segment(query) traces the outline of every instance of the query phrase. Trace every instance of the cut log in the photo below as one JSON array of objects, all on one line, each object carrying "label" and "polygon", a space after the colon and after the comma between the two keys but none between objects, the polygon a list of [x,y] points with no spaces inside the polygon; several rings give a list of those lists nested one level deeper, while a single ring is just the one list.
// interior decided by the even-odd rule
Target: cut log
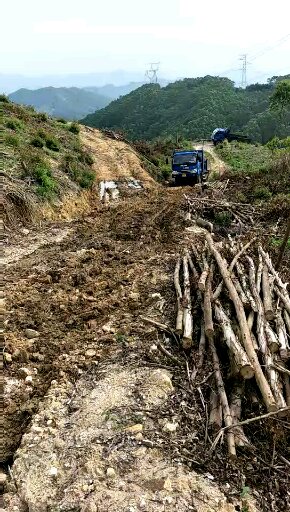
[{"label": "cut log", "polygon": [[207,221],[206,220],[199,217],[198,216],[195,220],[197,225],[211,232],[213,232],[213,224],[211,222]]},{"label": "cut log", "polygon": [[179,256],[178,258],[175,269],[174,276],[174,283],[176,292],[177,302],[177,308],[176,329],[176,334],[181,335],[183,331],[183,317],[182,296],[182,292],[180,284],[180,272],[181,260]]},{"label": "cut log", "polygon": [[[243,289],[250,304],[253,311],[257,313],[258,308],[254,298],[250,290],[247,282],[245,269],[243,265],[241,263],[237,263],[236,267],[240,280]],[[254,273],[254,280],[255,278],[255,271]],[[250,288],[251,286],[251,282],[250,283]],[[250,280],[251,281],[251,277]]]},{"label": "cut log", "polygon": [[246,295],[243,290],[237,277],[236,276],[232,276],[232,280],[235,287],[241,300],[243,305],[247,308],[250,307],[250,303]]},{"label": "cut log", "polygon": [[267,268],[266,263],[263,268],[262,276],[262,280],[263,300],[265,316],[268,321],[270,321],[274,319],[274,311],[273,309],[271,293],[269,281],[268,266]]},{"label": "cut log", "polygon": [[212,317],[212,304],[211,300],[212,296],[212,281],[213,269],[213,265],[211,265],[206,282],[206,284],[204,296],[204,316],[205,334],[208,339],[213,337],[214,333],[214,329]]},{"label": "cut log", "polygon": [[281,310],[279,309],[277,313],[275,323],[279,341],[279,348],[280,356],[283,361],[287,361],[289,357],[289,347],[285,325],[283,321],[283,319],[281,315]]},{"label": "cut log", "polygon": [[212,339],[209,339],[209,345],[212,355],[213,364],[215,375],[216,382],[222,407],[224,420],[225,425],[228,427],[227,437],[228,451],[229,455],[232,459],[236,458],[235,439],[234,434],[231,429],[232,423],[232,418],[228,401],[219,364],[219,359],[216,350],[214,342]]},{"label": "cut log", "polygon": [[290,304],[289,297],[287,296],[287,292],[286,294],[282,292],[283,291],[276,286],[275,287],[275,292],[282,302],[285,309],[287,310],[288,314],[290,314]]},{"label": "cut log", "polygon": [[256,285],[258,294],[260,294],[262,277],[263,267],[263,260],[261,255],[259,251],[259,261],[257,269],[256,278]]},{"label": "cut log", "polygon": [[213,430],[220,430],[222,427],[222,408],[219,395],[216,390],[212,389],[211,388],[210,399],[210,408],[209,423],[209,427]]},{"label": "cut log", "polygon": [[183,264],[184,284],[183,307],[183,333],[182,344],[184,349],[189,349],[192,345],[193,322],[191,306],[191,294],[189,273],[188,260],[186,253],[183,257]]},{"label": "cut log", "polygon": [[281,296],[283,296],[283,301],[288,312],[289,314],[290,312],[290,300],[289,296],[287,292],[287,285],[283,283],[278,273],[275,269],[268,254],[264,252],[261,246],[259,246],[259,251],[261,254],[264,261],[272,274],[279,289]]},{"label": "cut log", "polygon": [[234,362],[241,376],[245,379],[251,379],[254,375],[254,370],[245,351],[239,342],[232,328],[230,320],[224,311],[222,307],[218,301],[215,305],[215,316],[217,320],[221,326],[223,333],[224,339],[229,349],[232,354]]},{"label": "cut log", "polygon": [[275,368],[273,358],[271,354],[267,351],[265,362],[266,371],[269,379],[270,385],[276,400],[277,405],[279,409],[286,407],[286,402],[283,396],[283,388],[282,381],[278,372]]},{"label": "cut log", "polygon": [[[230,398],[230,408],[232,419],[233,424],[239,423],[241,419],[242,399],[244,392],[245,387],[244,382],[236,381],[233,387]],[[235,442],[236,446],[241,447],[250,446],[250,443],[245,435],[242,426],[238,426],[233,428],[235,438]]]},{"label": "cut log", "polygon": [[197,365],[198,370],[199,369],[201,369],[203,365],[205,353],[206,341],[205,332],[204,323],[205,322],[201,321],[201,328],[200,337],[199,348],[198,353],[199,357]]},{"label": "cut log", "polygon": [[258,358],[252,343],[251,336],[242,302],[241,301],[231,278],[228,270],[221,256],[216,247],[210,234],[206,234],[206,239],[209,247],[218,264],[220,271],[235,307],[236,312],[240,327],[242,337],[242,341],[250,362],[253,367],[255,373],[255,377],[268,411],[275,411],[277,408],[273,394],[260,365]]},{"label": "cut log", "polygon": [[285,374],[284,373],[283,378],[285,391],[286,401],[288,408],[290,405],[290,379],[289,375]]},{"label": "cut log", "polygon": [[286,328],[288,332],[289,337],[290,335],[290,316],[288,312],[284,309],[283,314]]},{"label": "cut log", "polygon": [[202,273],[198,282],[198,288],[203,292],[205,291],[205,287],[207,278],[209,274],[209,270],[210,270],[208,263],[204,258],[203,260],[203,269]]},{"label": "cut log", "polygon": [[193,275],[196,287],[198,285],[199,277],[199,275],[189,254],[187,255],[188,259],[188,263]]},{"label": "cut log", "polygon": [[268,347],[271,353],[273,354],[279,351],[280,346],[278,337],[271,327],[267,321],[265,323],[265,333]]},{"label": "cut log", "polygon": [[[251,240],[246,244],[242,248],[234,257],[229,267],[229,272],[232,272],[238,260],[246,251],[249,247],[256,239],[257,238],[254,238]],[[213,298],[213,302],[215,302],[219,297],[223,287],[223,281],[221,281],[218,286],[214,293]]]}]

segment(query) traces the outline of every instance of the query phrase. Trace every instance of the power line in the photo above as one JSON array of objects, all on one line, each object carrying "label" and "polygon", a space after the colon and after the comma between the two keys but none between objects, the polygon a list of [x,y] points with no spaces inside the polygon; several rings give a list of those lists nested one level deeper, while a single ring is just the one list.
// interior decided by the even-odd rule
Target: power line
[{"label": "power line", "polygon": [[150,68],[145,72],[145,76],[149,81],[151,83],[158,83],[158,76],[157,74],[159,70],[160,64],[160,62],[156,63],[150,63]]},{"label": "power line", "polygon": [[242,88],[246,88],[247,86],[247,67],[248,65],[247,54],[242,54],[244,55],[241,55],[239,60],[243,61],[242,62],[242,67],[240,70],[242,71],[241,82],[241,86]]},{"label": "power line", "polygon": [[290,33],[288,33],[280,39],[273,45],[265,48],[261,50],[256,54],[255,53],[253,57],[249,57],[251,62],[262,56],[269,51],[270,51],[274,49],[282,44],[289,38],[290,38]]}]

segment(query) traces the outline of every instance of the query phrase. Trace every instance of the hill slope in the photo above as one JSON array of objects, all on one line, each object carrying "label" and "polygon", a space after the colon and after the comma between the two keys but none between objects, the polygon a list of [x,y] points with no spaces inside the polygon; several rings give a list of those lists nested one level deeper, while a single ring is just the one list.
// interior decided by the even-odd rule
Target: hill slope
[{"label": "hill slope", "polygon": [[105,108],[93,114],[88,115],[82,122],[90,126],[124,131],[131,139],[153,139],[157,137],[172,136],[176,135],[193,138],[209,138],[212,130],[218,126],[230,126],[233,130],[242,130],[255,140],[264,143],[275,135],[283,137],[290,135],[290,114],[282,123],[278,116],[269,111],[269,97],[274,86],[276,77],[267,84],[257,84],[250,86],[245,90],[235,87],[233,82],[226,78],[208,76],[203,78],[181,80],[162,88],[157,84],[145,85],[129,94],[113,102]]},{"label": "hill slope", "polygon": [[70,88],[61,87],[61,88],[48,87],[35,90],[21,89],[9,95],[10,99],[15,102],[21,104],[35,107],[38,111],[43,112],[55,117],[62,117],[66,119],[78,119],[88,114],[106,106],[110,103],[110,99],[99,93],[98,90],[90,91],[74,87]]}]

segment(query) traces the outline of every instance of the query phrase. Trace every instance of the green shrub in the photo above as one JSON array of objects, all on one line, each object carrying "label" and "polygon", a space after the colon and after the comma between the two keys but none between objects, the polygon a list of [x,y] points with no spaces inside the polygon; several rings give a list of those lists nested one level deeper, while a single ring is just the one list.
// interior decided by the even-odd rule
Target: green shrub
[{"label": "green shrub", "polygon": [[268,188],[269,187],[263,186],[257,186],[253,191],[253,197],[257,199],[264,199],[262,200],[270,199],[272,196],[272,194]]},{"label": "green shrub", "polygon": [[215,212],[214,217],[214,219],[215,223],[219,225],[224,227],[228,227],[230,226],[232,222],[232,218],[230,213],[227,211],[222,211],[220,212]]},{"label": "green shrub", "polygon": [[91,171],[83,171],[78,181],[79,184],[81,188],[85,188],[86,189],[91,188],[95,180],[95,173]]},{"label": "green shrub", "polygon": [[41,113],[37,113],[36,116],[37,120],[40,122],[44,122],[48,121],[48,115],[45,113],[39,112]]},{"label": "green shrub", "polygon": [[58,117],[57,122],[63,124],[67,124],[67,121],[63,118],[59,118]]},{"label": "green shrub", "polygon": [[89,166],[93,165],[94,161],[94,159],[90,152],[83,150],[81,150],[79,151],[78,160],[84,164],[89,165]]},{"label": "green shrub", "polygon": [[16,135],[12,135],[8,134],[7,136],[6,134],[5,141],[8,146],[16,147],[19,147],[20,143],[19,139]]},{"label": "green shrub", "polygon": [[5,103],[9,103],[10,101],[8,97],[4,94],[0,94],[0,102]]},{"label": "green shrub", "polygon": [[18,131],[22,129],[23,129],[24,126],[22,122],[16,118],[10,118],[6,123],[7,128],[12,129],[10,130]]},{"label": "green shrub", "polygon": [[37,136],[33,138],[32,139],[30,143],[33,146],[39,148],[43,148],[45,143],[43,139],[41,137]]},{"label": "green shrub", "polygon": [[52,176],[50,166],[45,162],[41,163],[38,163],[33,170],[33,175],[39,185],[38,185],[37,189],[37,193],[43,197],[47,198],[51,198],[54,194],[56,190],[57,186],[55,181]]},{"label": "green shrub", "polygon": [[75,134],[79,134],[80,130],[80,126],[76,123],[75,122],[71,123],[71,124],[68,129],[71,133]]},{"label": "green shrub", "polygon": [[59,143],[53,136],[47,135],[45,139],[45,143],[47,148],[53,151],[57,152],[60,150],[60,146]]}]

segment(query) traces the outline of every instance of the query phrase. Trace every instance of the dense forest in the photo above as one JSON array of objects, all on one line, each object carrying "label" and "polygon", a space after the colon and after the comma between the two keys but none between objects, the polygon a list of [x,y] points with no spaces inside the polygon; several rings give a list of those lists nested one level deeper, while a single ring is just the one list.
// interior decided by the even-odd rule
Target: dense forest
[{"label": "dense forest", "polygon": [[107,107],[85,117],[82,122],[90,126],[100,128],[107,128],[124,132],[128,138],[135,140],[140,139],[152,140],[158,137],[177,136],[187,138],[209,138],[213,130],[217,127],[229,127],[234,131],[242,132],[250,136],[254,141],[265,143],[274,136],[285,137],[290,135],[290,111],[282,116],[271,110],[269,100],[277,81],[290,77],[290,75],[282,77],[273,77],[265,84],[252,84],[245,89],[237,88],[231,80],[224,78],[208,76],[201,78],[189,78],[172,83],[163,88],[156,84],[145,85],[111,103]]}]

